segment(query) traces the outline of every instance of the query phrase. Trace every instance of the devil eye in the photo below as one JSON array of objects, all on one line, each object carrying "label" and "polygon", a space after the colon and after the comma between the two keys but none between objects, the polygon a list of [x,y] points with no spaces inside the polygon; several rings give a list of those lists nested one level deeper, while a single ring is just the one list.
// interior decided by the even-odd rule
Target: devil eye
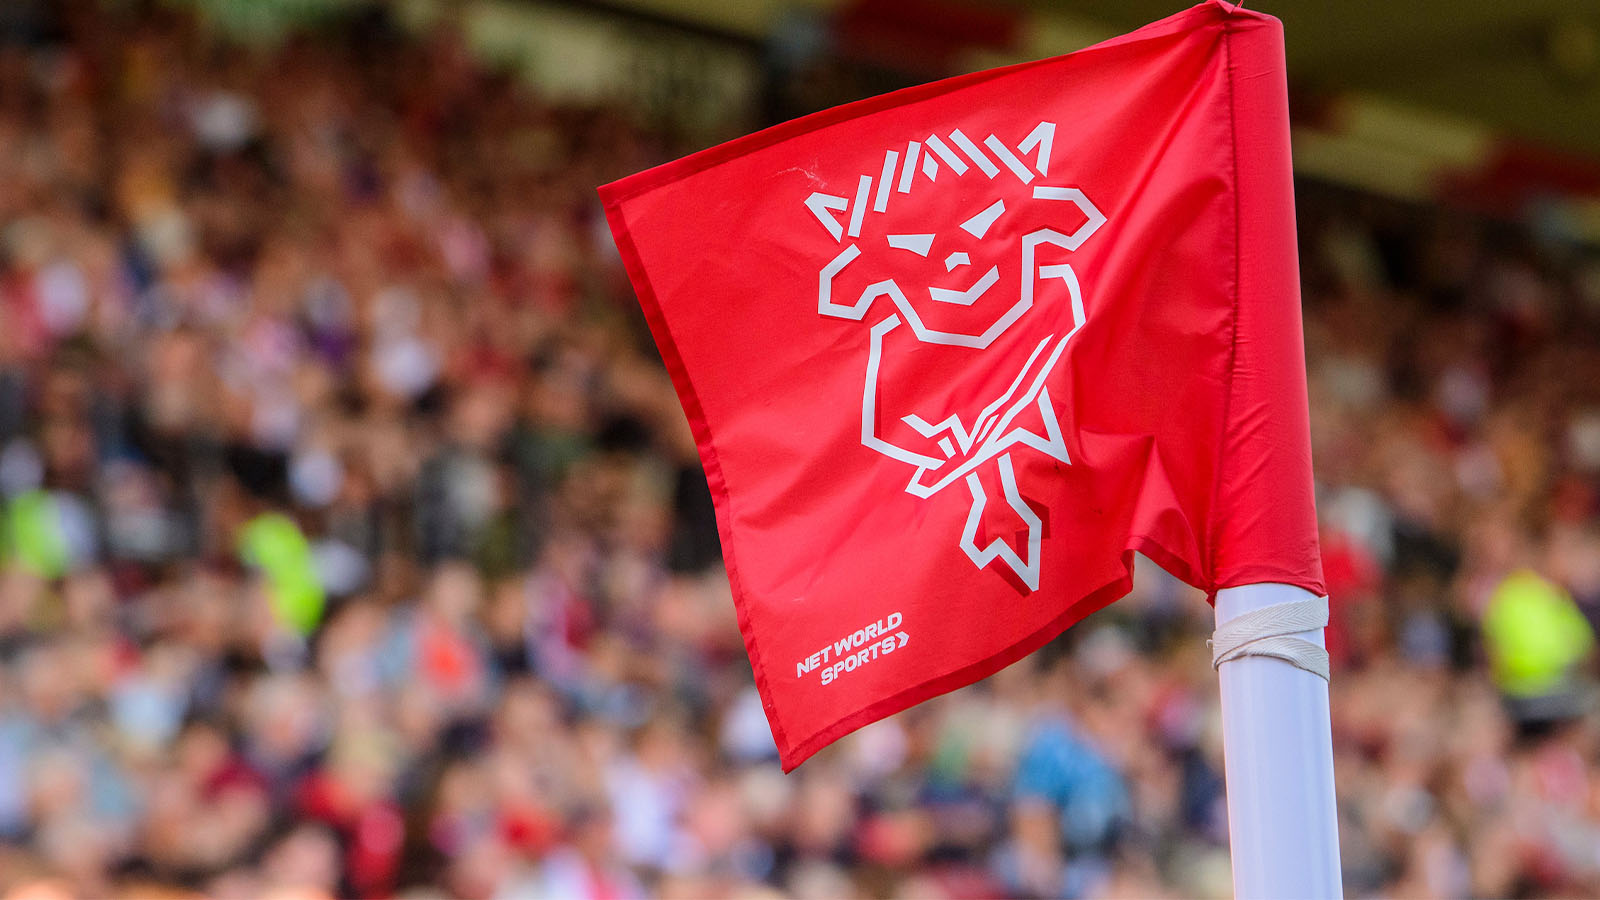
[{"label": "devil eye", "polygon": [[887,235],[888,244],[893,248],[907,250],[925,258],[930,251],[935,235],[931,234]]},{"label": "devil eye", "polygon": [[979,213],[962,223],[960,227],[976,238],[982,239],[996,220],[1004,211],[1003,201],[998,200]]}]

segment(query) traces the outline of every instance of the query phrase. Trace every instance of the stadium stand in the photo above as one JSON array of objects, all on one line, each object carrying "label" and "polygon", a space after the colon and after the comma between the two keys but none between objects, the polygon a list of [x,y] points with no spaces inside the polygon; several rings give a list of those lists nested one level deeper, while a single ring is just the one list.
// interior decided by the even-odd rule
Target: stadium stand
[{"label": "stadium stand", "polygon": [[[1134,595],[990,680],[872,726],[783,777],[739,641],[694,446],[601,223],[593,186],[693,149],[617,108],[556,104],[476,60],[448,28],[414,35],[372,18],[248,49],[217,39],[191,15],[160,4],[71,2],[11,23],[0,56],[0,887],[8,896],[931,897],[1223,896],[1229,891],[1216,688],[1204,645],[1211,612],[1197,593],[1143,564]],[[1299,199],[1315,449],[1332,609],[1333,703],[1346,887],[1352,895],[1490,897],[1600,894],[1600,724],[1593,701],[1593,625],[1600,612],[1600,264],[1593,252],[1497,219],[1305,181]]]}]

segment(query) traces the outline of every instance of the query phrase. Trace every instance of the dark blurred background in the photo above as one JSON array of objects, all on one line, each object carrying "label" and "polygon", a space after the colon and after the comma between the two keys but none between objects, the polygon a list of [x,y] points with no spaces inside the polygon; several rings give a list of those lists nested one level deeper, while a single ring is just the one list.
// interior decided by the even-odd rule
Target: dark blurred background
[{"label": "dark blurred background", "polygon": [[[996,5],[954,0],[6,0],[0,4],[0,897],[192,897],[1209,897],[1230,890],[1217,702],[1204,598],[1141,560],[1135,593],[1002,674],[863,730],[783,777],[735,627],[706,486],[689,435],[601,220],[596,185],[775,121],[946,74],[1072,50],[1178,10],[1157,0]],[[1259,3],[1288,27],[1313,434],[1332,619],[1334,733],[1347,891],[1353,896],[1499,897],[1600,895],[1600,729],[1593,648],[1600,598],[1600,9],[1580,0],[1350,0],[1341,4]]]}]

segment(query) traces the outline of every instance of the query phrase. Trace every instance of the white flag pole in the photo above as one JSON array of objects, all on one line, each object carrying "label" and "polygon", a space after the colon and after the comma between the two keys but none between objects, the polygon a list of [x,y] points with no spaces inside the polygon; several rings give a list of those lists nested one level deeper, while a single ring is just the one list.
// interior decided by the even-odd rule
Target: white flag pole
[{"label": "white flag pole", "polygon": [[1324,676],[1299,666],[1327,669],[1322,626],[1304,630],[1307,611],[1321,610],[1321,622],[1326,620],[1326,601],[1302,589],[1282,584],[1258,584],[1218,590],[1216,597],[1217,650],[1241,654],[1219,664],[1227,797],[1234,891],[1238,900],[1319,900],[1342,897],[1342,890],[1334,784],[1328,683]]}]

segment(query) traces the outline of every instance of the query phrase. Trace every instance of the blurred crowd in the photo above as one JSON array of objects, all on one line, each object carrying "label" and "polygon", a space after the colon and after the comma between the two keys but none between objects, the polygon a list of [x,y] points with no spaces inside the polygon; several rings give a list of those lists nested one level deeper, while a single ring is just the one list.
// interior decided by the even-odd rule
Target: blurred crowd
[{"label": "blurred crowd", "polygon": [[[692,149],[631,123],[623,110],[554,108],[517,80],[482,68],[448,27],[411,36],[377,14],[261,49],[224,43],[165,4],[68,2],[0,22],[0,893],[13,896],[851,897],[1225,896],[1229,887],[1217,693],[1205,646],[1211,614],[1199,593],[1142,563],[1134,594],[990,680],[866,728],[784,777],[739,642],[706,488],[686,426],[606,235],[593,186]],[[1593,623],[1600,618],[1600,262],[1510,225],[1303,184],[1300,204],[1315,453],[1331,601],[1334,731],[1347,890],[1354,896],[1492,897],[1600,894],[1600,733],[1592,677]]]}]

